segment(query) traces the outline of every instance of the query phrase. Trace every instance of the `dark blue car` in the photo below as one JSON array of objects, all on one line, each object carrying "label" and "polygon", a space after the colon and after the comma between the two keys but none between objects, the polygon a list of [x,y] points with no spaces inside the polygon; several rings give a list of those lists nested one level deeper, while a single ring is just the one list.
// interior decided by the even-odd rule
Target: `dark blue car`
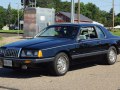
[{"label": "dark blue car", "polygon": [[120,52],[120,37],[116,36],[114,36],[107,30],[103,27],[98,25],[92,24],[60,24],[56,25],[53,25],[49,26],[36,35],[35,38],[27,40],[24,40],[12,43],[4,46],[0,48],[0,59],[2,62],[3,67],[8,68],[18,68],[27,69],[36,66],[41,66],[42,64],[46,64],[53,73],[58,76],[66,74],[69,68],[69,62],[72,60],[78,59],[84,57],[89,57],[99,55],[104,56],[104,59],[105,63],[111,65],[115,63],[117,59],[117,54],[119,54]]}]

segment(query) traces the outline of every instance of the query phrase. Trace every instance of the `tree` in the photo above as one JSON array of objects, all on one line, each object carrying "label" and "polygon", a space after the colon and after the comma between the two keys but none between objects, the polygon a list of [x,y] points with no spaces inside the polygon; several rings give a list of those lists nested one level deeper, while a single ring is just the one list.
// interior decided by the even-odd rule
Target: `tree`
[{"label": "tree", "polygon": [[[12,9],[10,5],[11,4],[9,4],[7,9],[6,9],[1,6],[0,7],[0,17],[3,17],[1,18],[0,19],[0,28],[1,30],[3,26],[8,25],[10,26],[10,24],[14,25],[17,24],[18,13],[16,9]],[[22,18],[23,20],[23,13],[21,9],[20,11],[20,20]]]},{"label": "tree", "polygon": [[[85,15],[87,10],[84,3],[81,2],[80,5],[80,14],[81,12],[84,16]],[[75,3],[75,13],[78,13],[78,3]]]},{"label": "tree", "polygon": [[11,5],[10,2],[6,11],[6,19],[7,17],[6,24],[8,24],[10,26],[12,18],[12,14]]},{"label": "tree", "polygon": [[86,14],[87,12],[86,16],[96,21],[98,20],[99,22],[100,10],[95,4],[89,3],[85,5],[86,9],[87,9]]},{"label": "tree", "polygon": [[101,11],[100,9],[100,18],[99,16],[100,21],[99,22],[104,24],[106,27],[108,25],[107,18],[108,17],[106,17],[109,13],[105,11]]},{"label": "tree", "polygon": [[[109,12],[104,11],[99,9],[95,4],[89,3],[85,4],[81,2],[80,4],[81,8],[80,6],[81,11],[80,9],[81,14],[82,14],[93,20],[94,20],[103,24],[106,26],[112,26],[112,16],[113,12],[112,11],[113,9],[111,8]],[[70,12],[71,10],[71,2],[65,1],[64,2],[60,0],[37,0],[37,6],[44,8],[54,8],[56,11],[56,13],[60,11]],[[4,8],[0,6],[0,17],[3,17],[1,18],[0,19],[0,29],[7,24],[9,25],[12,24],[17,24],[17,11],[16,9],[12,9],[10,4],[9,4],[7,9],[4,9]],[[120,13],[116,15],[115,16],[115,25],[119,25],[118,24],[120,25]],[[75,3],[75,11],[77,14],[78,10],[78,3]],[[23,18],[23,13],[21,9],[20,12],[20,18]]]},{"label": "tree", "polygon": [[[11,21],[10,23],[14,25],[17,25],[18,21],[18,14],[18,10],[14,9],[11,9],[12,16]],[[24,15],[22,11],[23,10],[19,10],[19,15],[20,13],[19,17],[20,16],[19,18],[22,19],[23,19],[23,15]]]},{"label": "tree", "polygon": [[60,9],[61,0],[37,0],[37,6],[44,8],[55,8],[57,13]]},{"label": "tree", "polygon": [[6,16],[5,18],[6,14],[6,9],[4,9],[1,5],[0,8],[0,17],[3,17],[1,18],[0,19],[0,29],[2,29],[2,28],[6,23]]},{"label": "tree", "polygon": [[71,9],[71,3],[67,1],[63,2],[61,2],[61,7],[57,10],[59,11],[70,12],[71,11],[70,7]]},{"label": "tree", "polygon": [[120,25],[120,17],[115,17],[115,25]]},{"label": "tree", "polygon": [[107,26],[112,27],[112,18],[113,12],[113,8],[111,8],[109,12],[106,16],[107,22]]},{"label": "tree", "polygon": [[61,11],[62,6],[60,5],[62,4],[61,0],[53,0],[54,5],[55,7],[54,8],[56,9],[56,13],[57,12]]},{"label": "tree", "polygon": [[120,17],[120,13],[119,14],[118,12],[117,17]]}]

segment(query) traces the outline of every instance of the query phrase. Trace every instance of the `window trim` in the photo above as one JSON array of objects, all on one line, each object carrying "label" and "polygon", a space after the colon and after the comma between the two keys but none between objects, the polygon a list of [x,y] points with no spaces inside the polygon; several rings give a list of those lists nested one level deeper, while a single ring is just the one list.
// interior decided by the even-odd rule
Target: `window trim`
[{"label": "window trim", "polygon": [[[46,31],[47,31],[48,28],[57,27],[69,27],[68,25],[51,25],[53,26],[49,26],[45,28],[42,30],[40,30],[44,32],[40,32],[34,37],[37,37],[44,33]],[[76,39],[78,35],[80,27],[76,25],[71,26],[73,25],[70,26],[71,28],[72,27],[76,27],[77,29],[76,28],[77,32],[74,38],[68,38],[71,39]],[[49,36],[48,35],[48,37],[49,37]],[[51,35],[51,37],[52,37],[52,36]],[[54,36],[53,35],[53,37],[54,37]]]},{"label": "window trim", "polygon": [[95,40],[99,39],[98,34],[96,30],[95,26],[89,25],[91,26],[80,26],[79,31],[77,37],[80,35],[81,35],[81,28],[83,27],[87,27],[85,28],[90,27],[92,27],[95,31],[96,36],[97,34],[97,38],[83,39],[86,40]]},{"label": "window trim", "polygon": [[[106,35],[102,29],[98,26],[94,26],[96,30],[98,37],[98,39],[105,39],[106,37]],[[103,34],[104,36],[104,38],[99,38],[98,31],[96,28],[99,28]]]}]

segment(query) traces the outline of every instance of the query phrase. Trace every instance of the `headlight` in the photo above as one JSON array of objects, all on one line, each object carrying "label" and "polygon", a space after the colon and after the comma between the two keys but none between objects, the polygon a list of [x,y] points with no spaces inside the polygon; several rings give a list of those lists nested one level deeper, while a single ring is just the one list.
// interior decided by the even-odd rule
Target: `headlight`
[{"label": "headlight", "polygon": [[41,50],[37,51],[39,50],[22,50],[21,55],[21,57],[42,57],[43,55],[42,56],[42,51]]}]

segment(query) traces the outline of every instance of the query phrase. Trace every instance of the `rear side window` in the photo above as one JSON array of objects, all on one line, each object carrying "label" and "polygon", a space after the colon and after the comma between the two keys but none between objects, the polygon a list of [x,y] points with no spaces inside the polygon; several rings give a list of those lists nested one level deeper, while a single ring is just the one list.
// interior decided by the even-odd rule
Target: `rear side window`
[{"label": "rear side window", "polygon": [[98,36],[98,38],[103,39],[105,38],[105,34],[104,33],[100,28],[96,26],[96,28],[95,26]]},{"label": "rear side window", "polygon": [[81,27],[80,32],[79,38],[82,39],[94,39],[98,38],[95,28],[92,26],[87,26],[85,27]]}]

